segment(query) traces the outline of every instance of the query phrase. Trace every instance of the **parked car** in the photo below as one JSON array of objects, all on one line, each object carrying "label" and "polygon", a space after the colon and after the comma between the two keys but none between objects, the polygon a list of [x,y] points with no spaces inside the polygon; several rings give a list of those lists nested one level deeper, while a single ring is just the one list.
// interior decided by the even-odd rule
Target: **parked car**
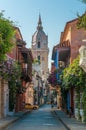
[{"label": "parked car", "polygon": [[47,102],[47,104],[51,104],[51,102]]},{"label": "parked car", "polygon": [[35,110],[39,108],[39,106],[37,105],[31,105],[30,103],[26,103],[25,105],[25,109],[30,109]]}]

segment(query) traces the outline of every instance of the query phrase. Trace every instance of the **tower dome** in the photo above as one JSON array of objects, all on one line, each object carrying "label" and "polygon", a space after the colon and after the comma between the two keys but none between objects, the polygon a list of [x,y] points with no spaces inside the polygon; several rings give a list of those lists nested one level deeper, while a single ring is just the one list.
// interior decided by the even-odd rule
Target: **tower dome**
[{"label": "tower dome", "polygon": [[44,31],[43,32],[42,22],[40,14],[39,17],[37,29],[35,33],[33,34],[32,39],[32,46],[37,45],[38,41],[39,42],[41,43],[41,47],[43,47],[42,43],[43,44],[47,44],[47,40],[48,42],[47,38],[48,38]]}]

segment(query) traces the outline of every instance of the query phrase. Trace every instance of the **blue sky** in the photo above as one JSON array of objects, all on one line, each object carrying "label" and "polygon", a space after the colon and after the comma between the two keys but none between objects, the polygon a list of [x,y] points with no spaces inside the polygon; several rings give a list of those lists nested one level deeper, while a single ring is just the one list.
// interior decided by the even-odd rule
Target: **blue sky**
[{"label": "blue sky", "polygon": [[[43,28],[45,32],[48,36],[48,43],[50,52],[49,55],[49,63],[50,61],[51,63],[51,57],[53,46],[59,43],[60,37],[61,32],[63,31],[66,23],[67,22],[71,20],[76,18],[77,16],[77,11],[80,15],[83,14],[86,9],[86,5],[81,2],[78,0],[0,0],[0,11],[3,10],[5,10],[4,16],[8,18],[9,17],[13,20],[20,29],[21,32],[24,40],[27,42],[27,47],[29,48],[31,47],[31,43],[32,37],[33,34],[36,30],[39,14],[40,13],[41,15]],[[50,66],[50,62],[49,64],[49,68]]]}]

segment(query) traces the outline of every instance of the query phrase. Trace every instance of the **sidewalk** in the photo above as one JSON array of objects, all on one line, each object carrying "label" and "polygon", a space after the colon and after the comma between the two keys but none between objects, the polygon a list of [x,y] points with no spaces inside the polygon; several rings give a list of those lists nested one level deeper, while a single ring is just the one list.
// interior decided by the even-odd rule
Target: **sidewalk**
[{"label": "sidewalk", "polygon": [[54,110],[54,111],[56,115],[59,119],[65,126],[68,130],[86,130],[86,124],[82,123],[79,121],[78,121],[74,118],[69,118],[68,115],[64,114],[66,113],[61,110]]},{"label": "sidewalk", "polygon": [[16,121],[21,118],[26,114],[31,111],[26,111],[24,112],[20,112],[16,113],[12,116],[9,116],[5,118],[1,119],[0,120],[0,130],[3,130],[8,126]]}]

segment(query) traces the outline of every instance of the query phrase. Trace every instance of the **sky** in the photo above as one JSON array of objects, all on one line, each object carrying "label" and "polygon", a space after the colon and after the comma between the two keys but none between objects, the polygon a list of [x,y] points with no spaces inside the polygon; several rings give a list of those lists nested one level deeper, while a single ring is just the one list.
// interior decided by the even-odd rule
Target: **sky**
[{"label": "sky", "polygon": [[77,18],[77,14],[78,12],[81,16],[83,14],[86,9],[86,4],[83,3],[78,0],[0,0],[0,11],[5,10],[4,15],[4,17],[9,18],[14,22],[16,26],[18,26],[20,30],[24,41],[26,41],[27,45],[27,48],[30,48],[31,46],[32,36],[36,30],[37,25],[38,21],[39,15],[39,12],[41,16],[43,29],[46,34],[47,36],[48,34],[48,38],[49,56],[49,67],[50,69],[51,62],[52,50],[55,45],[59,43],[60,39],[60,35],[64,30],[64,26],[65,28],[66,22],[67,22],[76,18]]}]

